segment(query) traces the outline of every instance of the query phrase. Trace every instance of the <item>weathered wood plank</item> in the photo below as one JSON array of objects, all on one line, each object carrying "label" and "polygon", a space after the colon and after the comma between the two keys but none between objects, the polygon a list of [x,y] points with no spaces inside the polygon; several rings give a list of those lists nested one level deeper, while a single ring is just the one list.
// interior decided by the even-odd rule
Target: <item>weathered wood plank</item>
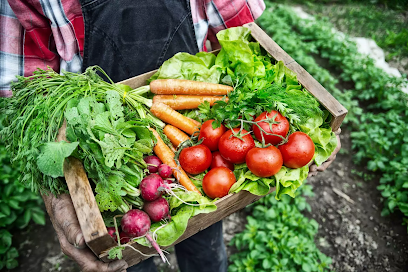
[{"label": "weathered wood plank", "polygon": [[[261,198],[261,196],[256,196],[246,191],[242,191],[236,194],[230,194],[216,201],[217,209],[215,212],[204,214],[200,214],[189,219],[188,227],[185,232],[173,245],[178,243],[221,220],[227,216],[243,208]],[[127,247],[123,252],[124,260],[131,266],[136,264],[143,260],[149,258],[138,253],[132,249]],[[149,248],[135,243],[130,244],[143,253],[147,255],[155,254],[156,252],[153,248]],[[105,252],[99,256],[103,261],[107,262],[111,261],[107,257],[107,252]],[[274,191],[276,188],[272,188],[270,192]]]},{"label": "weathered wood plank", "polygon": [[248,23],[248,24],[243,25],[251,30],[252,37],[277,61],[283,61],[288,68],[297,74],[298,82],[307,90],[331,113],[333,117],[331,123],[332,130],[337,130],[339,128],[347,113],[347,109],[338,102],[331,94],[300,65],[292,58],[275,42],[255,23]]},{"label": "weathered wood plank", "polygon": [[[75,158],[69,157],[64,162],[64,175],[76,213],[80,226],[84,236],[84,239],[89,248],[98,256],[103,251],[116,245],[116,243],[108,233],[97,204],[91,187],[85,171],[81,162]],[[67,141],[66,136],[66,122],[64,121],[63,125],[59,130],[57,137],[57,141]]]}]

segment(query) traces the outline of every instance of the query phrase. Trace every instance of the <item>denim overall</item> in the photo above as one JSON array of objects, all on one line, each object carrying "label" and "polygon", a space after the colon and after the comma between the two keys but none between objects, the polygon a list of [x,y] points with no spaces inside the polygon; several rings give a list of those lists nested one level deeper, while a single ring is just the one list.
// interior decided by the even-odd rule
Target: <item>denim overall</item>
[{"label": "denim overall", "polygon": [[[194,54],[199,51],[197,45],[191,13],[189,0],[80,0],[85,24],[85,39],[83,63],[83,70],[92,65],[98,65],[104,69],[114,82],[119,81],[159,68],[162,63],[178,52],[186,52]],[[221,221],[174,246],[175,248],[179,267],[182,272],[227,272],[227,258],[223,240],[222,225]],[[129,272],[157,272],[152,257],[128,269]]]}]

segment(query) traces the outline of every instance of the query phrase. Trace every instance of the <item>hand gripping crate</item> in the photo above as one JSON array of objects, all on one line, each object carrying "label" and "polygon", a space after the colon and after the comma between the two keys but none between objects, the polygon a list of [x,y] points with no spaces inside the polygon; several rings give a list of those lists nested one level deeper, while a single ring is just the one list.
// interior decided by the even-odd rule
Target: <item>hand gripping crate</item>
[{"label": "hand gripping crate", "polygon": [[[74,158],[70,158],[65,161],[64,168],[64,174],[80,225],[84,235],[85,241],[89,248],[102,260],[106,262],[110,261],[107,253],[109,249],[117,245],[116,243],[108,233],[95,199],[93,192],[81,162]],[[339,128],[347,113],[346,109],[319,83],[303,68],[270,38],[259,26],[254,23],[250,23],[243,26],[250,29],[253,39],[260,43],[261,47],[267,51],[276,61],[283,61],[288,68],[296,73],[299,82],[308,91],[329,111],[332,116],[331,126],[334,132]],[[219,221],[231,214],[243,208],[262,197],[251,194],[245,190],[235,194],[230,194],[216,201],[217,210],[211,213],[205,214],[200,214],[191,218],[185,232],[174,244],[176,244]],[[128,85],[133,89],[147,84],[147,80],[157,71],[152,71],[126,80],[120,83]],[[123,258],[130,266],[134,265],[147,258],[128,247],[123,251]],[[142,246],[135,243],[131,245],[143,253],[148,255],[156,253],[154,249]]]}]

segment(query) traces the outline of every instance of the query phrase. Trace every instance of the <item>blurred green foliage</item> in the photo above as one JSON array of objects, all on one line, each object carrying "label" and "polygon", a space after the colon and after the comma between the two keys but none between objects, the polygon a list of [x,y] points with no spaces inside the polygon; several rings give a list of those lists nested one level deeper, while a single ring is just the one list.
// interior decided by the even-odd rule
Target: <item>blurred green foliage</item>
[{"label": "blurred green foliage", "polygon": [[[12,240],[12,233],[19,229],[23,229],[31,222],[42,225],[45,225],[45,214],[42,203],[42,198],[28,189],[24,187],[17,181],[17,177],[21,174],[19,169],[12,167],[10,163],[10,157],[5,148],[4,142],[0,138],[0,270],[4,268],[11,269],[18,266],[17,256],[19,256],[18,251]],[[0,130],[2,127],[1,123],[2,118],[0,115]],[[3,101],[0,104],[7,100],[2,97]]]}]

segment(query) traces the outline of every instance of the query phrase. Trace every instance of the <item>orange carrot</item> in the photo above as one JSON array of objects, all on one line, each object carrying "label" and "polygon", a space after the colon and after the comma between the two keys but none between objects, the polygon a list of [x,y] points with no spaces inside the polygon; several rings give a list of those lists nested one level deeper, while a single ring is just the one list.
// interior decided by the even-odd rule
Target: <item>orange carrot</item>
[{"label": "orange carrot", "polygon": [[179,129],[171,125],[166,125],[163,130],[164,134],[168,137],[172,144],[176,147],[178,147],[180,143],[181,143],[191,138],[186,135],[186,134]]},{"label": "orange carrot", "polygon": [[203,82],[190,80],[176,79],[159,79],[151,82],[150,87],[151,92],[155,94],[165,94],[174,95],[172,94],[181,95],[226,95],[233,90],[233,87],[226,85]]},{"label": "orange carrot", "polygon": [[164,164],[166,164],[171,167],[174,177],[178,180],[180,184],[184,186],[187,190],[196,192],[201,195],[200,191],[196,187],[191,181],[185,172],[181,167],[177,165],[174,159],[174,153],[170,149],[163,141],[159,135],[154,129],[150,128],[157,140],[157,142],[153,150],[154,152]]},{"label": "orange carrot", "polygon": [[189,118],[186,117],[174,110],[167,105],[162,103],[154,103],[150,109],[151,113],[157,117],[161,120],[178,128],[186,132],[191,136],[194,132],[198,131],[200,126],[198,125]]},{"label": "orange carrot", "polygon": [[[175,110],[193,109],[198,108],[199,105],[205,101],[209,102],[211,106],[217,101],[221,100],[224,98],[221,96],[211,96],[185,95],[155,95],[153,98],[153,103],[158,103],[160,102],[166,104]],[[228,97],[226,97],[224,101],[228,101]]]},{"label": "orange carrot", "polygon": [[190,121],[191,119],[191,123],[192,121],[197,127],[201,127],[201,123],[200,122],[188,117],[187,117]]}]

